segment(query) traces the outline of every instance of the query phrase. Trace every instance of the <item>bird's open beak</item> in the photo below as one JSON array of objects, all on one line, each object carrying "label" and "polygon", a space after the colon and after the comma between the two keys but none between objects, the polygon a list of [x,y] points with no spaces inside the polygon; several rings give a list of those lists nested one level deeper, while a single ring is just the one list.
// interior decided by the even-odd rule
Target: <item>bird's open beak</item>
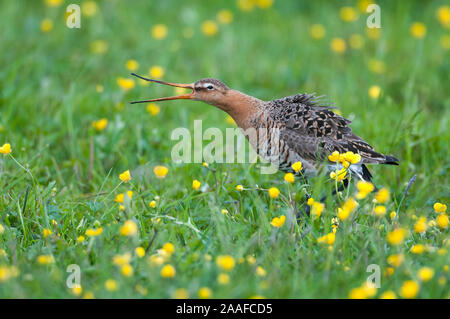
[{"label": "bird's open beak", "polygon": [[174,83],[156,80],[146,78],[133,73],[130,74],[146,81],[158,83],[171,86],[189,89],[193,90],[192,91],[191,93],[177,96],[159,98],[147,100],[137,101],[131,102],[131,104],[142,103],[171,100],[184,99],[193,99],[195,92],[194,85],[193,83],[189,84],[184,84]]}]

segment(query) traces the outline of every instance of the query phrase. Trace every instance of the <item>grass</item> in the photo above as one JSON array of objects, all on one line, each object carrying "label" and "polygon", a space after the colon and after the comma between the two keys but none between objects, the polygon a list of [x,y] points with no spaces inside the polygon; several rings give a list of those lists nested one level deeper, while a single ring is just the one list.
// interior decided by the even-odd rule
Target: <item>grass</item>
[{"label": "grass", "polygon": [[[0,6],[0,40],[3,49],[0,58],[0,144],[11,143],[12,153],[0,158],[0,294],[1,298],[69,298],[73,297],[120,298],[170,298],[185,288],[191,298],[196,298],[200,287],[209,287],[213,298],[246,298],[259,295],[268,298],[318,298],[377,297],[390,290],[400,297],[403,284],[410,279],[419,284],[418,298],[448,298],[448,228],[440,228],[432,222],[424,234],[415,233],[414,226],[421,215],[431,222],[438,216],[432,209],[435,202],[449,203],[448,144],[449,139],[448,52],[439,42],[448,32],[436,18],[436,11],[445,1],[380,2],[382,22],[381,37],[374,39],[366,35],[366,13],[360,13],[356,22],[342,21],[337,3],[277,1],[267,9],[241,10],[234,0],[223,4],[192,1],[129,2],[125,1],[98,1],[98,9],[94,17],[83,16],[81,29],[68,29],[64,20],[65,5],[49,8],[42,0],[25,5],[5,0]],[[351,119],[354,132],[369,141],[377,150],[400,158],[400,166],[371,167],[376,185],[391,189],[385,217],[374,216],[373,193],[361,200],[349,219],[340,221],[334,245],[318,243],[318,238],[331,232],[338,207],[357,192],[354,185],[337,198],[328,197],[321,217],[304,219],[298,226],[293,220],[294,205],[303,205],[305,190],[317,199],[334,188],[327,175],[312,180],[309,186],[298,181],[288,186],[281,172],[274,175],[260,175],[258,165],[242,164],[174,164],[171,159],[171,130],[182,126],[192,130],[194,119],[202,119],[204,127],[230,128],[224,113],[202,102],[161,102],[159,115],[150,115],[143,105],[130,105],[128,101],[174,94],[170,89],[156,85],[142,86],[139,82],[127,92],[117,85],[117,77],[129,78],[125,63],[131,58],[139,62],[137,73],[145,75],[152,65],[162,66],[165,80],[189,83],[204,77],[218,77],[229,86],[266,100],[304,92],[326,94],[344,116]],[[201,31],[202,22],[215,19],[221,8],[233,12],[233,22],[219,25],[218,33],[208,38]],[[359,288],[371,273],[366,271],[369,264],[380,265],[382,286],[375,292]],[[176,268],[175,278],[161,278],[160,249],[169,241],[176,250],[162,261]],[[80,265],[82,291],[67,288],[68,265]],[[113,262],[114,255],[130,253],[133,275],[126,277]],[[396,246],[387,242],[387,235],[399,226],[408,231],[402,243]],[[219,255],[232,255],[236,265],[229,271],[222,270],[215,262]],[[426,37],[419,39],[412,36],[409,27],[418,20],[427,26]],[[121,236],[121,226],[131,218],[139,228],[135,236]],[[155,24],[166,24],[169,34],[159,41],[149,34]],[[325,38],[313,39],[308,32],[312,24],[322,24],[326,30]],[[334,53],[329,44],[334,37],[346,39],[345,53]],[[120,211],[115,196],[132,189],[133,196]],[[365,44],[360,50],[348,46],[351,34],[361,34]],[[418,269],[429,266],[435,271],[432,279],[425,282],[418,277]],[[164,179],[156,178],[152,169],[163,164],[170,170]],[[101,55],[92,51],[93,41],[103,40],[108,49]],[[389,255],[403,254],[405,260],[397,267],[388,264]],[[53,20],[53,30],[42,32],[39,25],[45,17]],[[400,206],[407,182],[417,173],[417,180]],[[107,117],[106,129],[99,131],[92,128],[92,122]],[[381,87],[381,95],[374,100],[367,93],[372,84]],[[271,219],[283,215],[288,218],[281,228],[271,226]],[[121,184],[118,175],[129,168],[133,180]],[[267,194],[268,187],[278,187],[282,195],[272,200]],[[217,282],[219,273],[228,273],[230,281],[226,286]],[[45,265],[38,262],[41,255],[52,255],[55,262]],[[410,253],[411,246],[421,244],[426,248],[423,254]],[[118,290],[105,289],[106,280],[116,280]],[[103,229],[99,236],[87,237],[86,229]],[[134,255],[137,246],[147,249],[145,258]],[[373,60],[384,63],[384,69],[374,73]],[[203,183],[199,191],[192,189],[193,178]],[[240,183],[246,189],[240,193],[234,188]],[[397,217],[392,221],[389,212],[397,210]],[[357,7],[356,1],[345,1],[346,5]],[[158,203],[154,209],[148,205],[153,199]],[[44,229],[53,233],[44,238]],[[182,35],[194,31],[190,39]]]}]

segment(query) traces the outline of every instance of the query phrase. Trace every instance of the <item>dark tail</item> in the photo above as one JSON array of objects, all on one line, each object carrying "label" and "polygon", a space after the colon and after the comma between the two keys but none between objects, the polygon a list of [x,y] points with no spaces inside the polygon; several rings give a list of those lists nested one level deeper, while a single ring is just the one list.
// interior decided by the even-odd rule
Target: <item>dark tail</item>
[{"label": "dark tail", "polygon": [[396,158],[395,157],[386,155],[385,157],[385,161],[383,162],[382,163],[382,164],[393,165],[399,165],[399,160]]}]

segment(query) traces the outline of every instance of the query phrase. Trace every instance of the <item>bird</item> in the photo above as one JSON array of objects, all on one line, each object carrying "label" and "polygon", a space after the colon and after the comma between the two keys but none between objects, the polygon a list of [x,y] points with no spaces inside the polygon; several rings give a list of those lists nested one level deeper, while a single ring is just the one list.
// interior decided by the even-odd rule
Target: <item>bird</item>
[{"label": "bird", "polygon": [[[224,111],[230,115],[242,131],[256,130],[258,138],[248,138],[250,144],[259,156],[278,166],[283,171],[292,171],[292,165],[297,162],[302,162],[301,175],[307,177],[315,175],[323,168],[336,171],[343,168],[343,163],[330,161],[330,155],[343,154],[348,153],[357,155],[359,162],[348,167],[349,175],[354,176],[359,180],[372,182],[372,175],[368,169],[366,164],[377,164],[398,165],[399,161],[396,157],[378,152],[362,138],[356,135],[350,127],[351,121],[334,112],[332,107],[323,102],[323,97],[305,93],[285,97],[269,101],[265,101],[230,88],[221,81],[213,78],[205,78],[193,83],[175,83],[145,78],[136,74],[131,74],[143,80],[170,86],[191,89],[190,93],[176,96],[131,102],[131,104],[183,99],[201,101],[214,106]],[[338,191],[348,186],[348,175],[343,180]],[[275,138],[273,132],[277,133]]]}]

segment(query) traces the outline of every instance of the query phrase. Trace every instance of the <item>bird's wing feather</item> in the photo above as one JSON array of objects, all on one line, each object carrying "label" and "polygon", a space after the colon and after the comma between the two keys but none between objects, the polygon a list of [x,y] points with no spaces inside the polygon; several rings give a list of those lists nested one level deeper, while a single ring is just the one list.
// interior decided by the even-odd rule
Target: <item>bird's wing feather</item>
[{"label": "bird's wing feather", "polygon": [[312,94],[299,94],[276,100],[270,101],[269,113],[272,119],[279,123],[284,123],[281,128],[281,135],[290,147],[304,158],[316,161],[323,160],[334,151],[344,152],[349,151],[360,154],[362,158],[362,163],[381,163],[386,161],[386,156],[377,152],[366,142],[361,138],[355,135],[349,125],[351,121],[346,119],[332,111],[330,107],[322,104],[319,99]]}]

